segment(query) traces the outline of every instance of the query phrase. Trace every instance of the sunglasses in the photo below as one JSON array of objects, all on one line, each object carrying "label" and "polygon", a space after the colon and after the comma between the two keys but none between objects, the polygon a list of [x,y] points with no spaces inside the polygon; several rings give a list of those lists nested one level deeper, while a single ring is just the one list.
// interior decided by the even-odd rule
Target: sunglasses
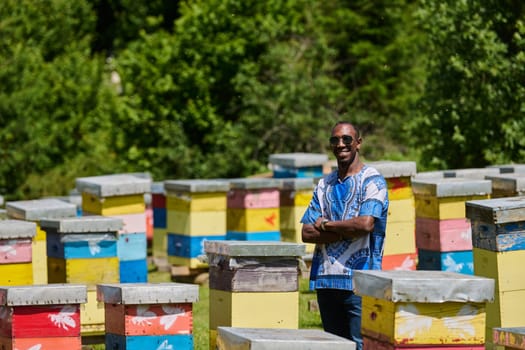
[{"label": "sunglasses", "polygon": [[339,140],[341,139],[344,145],[348,146],[349,145],[353,142],[353,137],[348,135],[343,135],[343,136],[339,138],[340,137],[333,136],[329,138],[330,145],[335,146],[336,146],[339,144]]}]

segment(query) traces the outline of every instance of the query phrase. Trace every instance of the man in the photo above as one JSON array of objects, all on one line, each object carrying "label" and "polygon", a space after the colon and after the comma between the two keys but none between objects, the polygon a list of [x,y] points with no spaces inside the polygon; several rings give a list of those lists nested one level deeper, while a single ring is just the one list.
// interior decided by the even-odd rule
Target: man
[{"label": "man", "polygon": [[347,338],[355,342],[358,349],[362,349],[361,324],[361,298],[353,293],[352,280],[353,270],[381,269],[382,258],[388,207],[389,206],[386,180],[377,170],[362,163],[358,155],[362,141],[358,130],[350,122],[337,122],[331,131],[330,144],[337,161],[338,169],[320,180],[314,191],[312,199],[302,219],[302,241],[316,244],[312,262],[310,278],[310,287],[316,290],[322,323],[325,331]]}]

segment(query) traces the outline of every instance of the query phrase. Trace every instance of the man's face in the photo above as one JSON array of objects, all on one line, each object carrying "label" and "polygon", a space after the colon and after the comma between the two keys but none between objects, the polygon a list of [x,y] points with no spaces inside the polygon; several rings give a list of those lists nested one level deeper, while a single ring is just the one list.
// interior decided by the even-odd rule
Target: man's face
[{"label": "man's face", "polygon": [[352,125],[346,124],[338,124],[333,130],[330,139],[330,144],[332,148],[332,151],[339,163],[340,162],[347,162],[351,163],[355,158],[356,154],[360,148],[361,143],[361,139],[356,139],[356,134],[354,129]]}]

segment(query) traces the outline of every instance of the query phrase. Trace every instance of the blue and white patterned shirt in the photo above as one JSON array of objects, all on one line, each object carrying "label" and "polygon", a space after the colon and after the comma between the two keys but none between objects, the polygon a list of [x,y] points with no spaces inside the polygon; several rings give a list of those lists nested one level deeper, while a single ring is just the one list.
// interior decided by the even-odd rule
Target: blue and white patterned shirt
[{"label": "blue and white patterned shirt", "polygon": [[352,270],[381,269],[384,242],[389,201],[388,196],[387,184],[384,178],[376,169],[364,165],[359,173],[347,177],[343,180],[339,180],[337,170],[331,173],[319,181],[314,190],[313,197],[301,220],[302,224],[314,224],[321,215],[331,221],[344,220],[359,216],[372,216],[376,219],[373,233],[357,238],[345,238],[344,240],[325,244],[316,244],[313,256],[310,277],[310,289],[326,288],[352,290]]}]

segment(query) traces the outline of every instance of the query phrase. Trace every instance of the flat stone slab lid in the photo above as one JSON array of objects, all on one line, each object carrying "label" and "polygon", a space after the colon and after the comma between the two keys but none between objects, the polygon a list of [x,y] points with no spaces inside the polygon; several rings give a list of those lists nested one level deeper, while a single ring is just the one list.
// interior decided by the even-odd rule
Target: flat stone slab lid
[{"label": "flat stone slab lid", "polygon": [[151,186],[151,193],[154,194],[165,194],[165,191],[164,182],[153,182]]},{"label": "flat stone slab lid", "polygon": [[421,270],[407,271],[355,270],[353,277],[353,285],[355,293],[359,295],[365,295],[394,302],[413,302],[430,303],[453,302],[493,302],[495,283],[493,279],[471,275],[442,271],[425,271]]},{"label": "flat stone slab lid", "polygon": [[105,303],[130,305],[143,304],[189,303],[195,302],[199,300],[199,286],[196,284],[180,283],[119,283],[115,284],[97,284],[97,300]]},{"label": "flat stone slab lid", "polygon": [[238,178],[236,179],[229,179],[230,189],[244,189],[248,190],[257,189],[280,189],[282,185],[282,181],[278,179],[274,178]]},{"label": "flat stone slab lid", "polygon": [[151,192],[151,179],[129,174],[114,174],[108,175],[76,178],[76,187],[79,192],[84,192],[92,194],[99,197],[105,197],[146,193]]},{"label": "flat stone slab lid", "polygon": [[500,170],[497,168],[492,168],[487,167],[483,168],[472,168],[454,169],[444,170],[443,173],[445,178],[453,177],[458,178],[470,178],[485,179],[485,176],[498,175],[500,174]]},{"label": "flat stone slab lid", "polygon": [[413,177],[413,181],[415,179],[436,179],[434,178],[440,179],[444,178],[444,172],[439,170],[435,170],[437,171],[428,171],[420,172],[416,173]]},{"label": "flat stone slab lid", "polygon": [[380,172],[385,178],[408,177],[414,176],[417,172],[416,162],[412,161],[374,161],[372,162],[365,162],[366,165],[374,168]]},{"label": "flat stone slab lid", "polygon": [[37,227],[36,223],[28,221],[12,219],[6,220],[0,220],[0,239],[10,239],[27,238],[31,238],[35,236]]},{"label": "flat stone slab lid", "polygon": [[165,180],[164,185],[165,189],[169,192],[211,192],[227,192],[230,188],[228,180],[212,179],[195,179],[191,180]]},{"label": "flat stone slab lid", "polygon": [[18,201],[8,201],[6,204],[7,216],[14,219],[33,221],[37,221],[46,218],[54,218],[75,217],[77,214],[77,206],[59,199],[50,198],[48,199],[41,199]]},{"label": "flat stone slab lid", "polygon": [[[273,350],[277,349],[282,350],[352,350],[356,348],[356,344],[354,342],[319,329],[290,329],[274,328],[270,329],[264,328],[248,328],[226,327],[221,326],[217,328],[218,346],[230,346],[227,350]],[[219,347],[220,350],[227,349]]]},{"label": "flat stone slab lid", "polygon": [[479,200],[474,200],[465,202],[466,208],[466,217],[473,221],[477,221],[494,224],[500,224],[525,221],[525,196],[519,196],[517,197],[510,197]]},{"label": "flat stone slab lid", "polygon": [[117,232],[123,227],[124,223],[121,218],[101,216],[97,215],[90,216],[86,216],[70,218],[54,219],[44,219],[40,221],[40,226],[44,229],[53,229],[60,233],[96,233]]},{"label": "flat stone slab lid", "polygon": [[269,241],[241,241],[229,240],[227,241],[204,241],[204,247],[207,254],[223,255],[233,257],[268,257],[272,256],[295,257],[303,256],[305,253],[305,245],[291,242]]},{"label": "flat stone slab lid", "polygon": [[314,185],[314,179],[312,178],[288,178],[284,179],[281,179],[282,185],[282,189],[285,190],[311,190],[313,193]]},{"label": "flat stone slab lid", "polygon": [[35,305],[52,305],[75,304],[87,303],[87,286],[79,284],[48,284],[46,285],[9,286],[0,287],[0,305],[12,306]]},{"label": "flat stone slab lid", "polygon": [[501,174],[514,173],[525,173],[525,164],[504,164],[500,165],[495,165],[487,166],[492,168],[493,167],[498,168]]},{"label": "flat stone slab lid", "polygon": [[492,185],[490,181],[486,180],[466,178],[435,178],[419,179],[417,178],[412,180],[412,190],[415,195],[427,195],[437,197],[456,197],[463,196],[486,195],[492,193]]},{"label": "flat stone slab lid", "polygon": [[328,155],[324,154],[316,153],[306,153],[299,152],[295,153],[287,153],[271,154],[269,157],[269,163],[289,168],[297,168],[304,167],[321,166],[328,161]]}]

